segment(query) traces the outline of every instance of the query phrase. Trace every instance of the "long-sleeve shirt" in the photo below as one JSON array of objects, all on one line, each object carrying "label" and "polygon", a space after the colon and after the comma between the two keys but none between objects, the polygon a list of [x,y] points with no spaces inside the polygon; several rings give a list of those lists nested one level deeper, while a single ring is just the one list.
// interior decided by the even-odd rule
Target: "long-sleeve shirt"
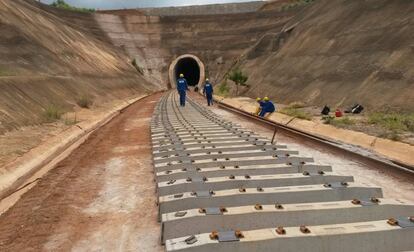
[{"label": "long-sleeve shirt", "polygon": [[204,86],[203,94],[204,93],[207,95],[212,95],[213,93],[213,87],[211,83],[207,82]]},{"label": "long-sleeve shirt", "polygon": [[177,81],[177,90],[180,92],[184,92],[188,89],[188,85],[186,79],[182,78],[179,78]]},{"label": "long-sleeve shirt", "polygon": [[262,106],[262,110],[266,112],[273,112],[275,111],[275,107],[273,103],[271,101],[267,101],[263,103]]}]

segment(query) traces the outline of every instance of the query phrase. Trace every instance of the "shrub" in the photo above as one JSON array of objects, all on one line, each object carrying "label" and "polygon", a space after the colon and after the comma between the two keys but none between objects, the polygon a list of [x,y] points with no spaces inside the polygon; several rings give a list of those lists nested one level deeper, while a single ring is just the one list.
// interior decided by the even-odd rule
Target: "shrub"
[{"label": "shrub", "polygon": [[77,105],[82,108],[90,108],[92,106],[93,102],[93,101],[89,96],[85,95],[81,97],[77,100]]},{"label": "shrub", "polygon": [[233,81],[236,85],[236,95],[238,95],[238,89],[240,85],[245,86],[248,79],[248,76],[244,74],[243,73],[240,69],[236,68],[229,74],[228,78]]},{"label": "shrub", "polygon": [[54,7],[63,9],[72,11],[85,12],[95,12],[95,9],[89,8],[80,8],[72,6],[68,4],[63,0],[56,0],[50,5]]},{"label": "shrub", "polygon": [[63,112],[60,108],[54,105],[48,105],[50,106],[46,107],[45,111],[43,112],[43,116],[45,120],[45,122],[53,122],[58,120],[61,119]]}]

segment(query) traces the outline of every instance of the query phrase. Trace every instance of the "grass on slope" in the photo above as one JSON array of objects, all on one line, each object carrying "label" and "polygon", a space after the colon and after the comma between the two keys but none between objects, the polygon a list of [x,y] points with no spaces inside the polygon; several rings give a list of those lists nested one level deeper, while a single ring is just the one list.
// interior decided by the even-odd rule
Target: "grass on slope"
[{"label": "grass on slope", "polygon": [[80,8],[72,6],[68,4],[63,0],[56,0],[50,5],[54,7],[63,9],[72,11],[85,12],[95,12],[95,9],[87,8]]},{"label": "grass on slope", "polygon": [[61,118],[64,113],[60,108],[55,105],[49,105],[45,110],[43,113],[44,121],[48,123],[53,122],[54,122],[61,119]]},{"label": "grass on slope", "polygon": [[91,97],[87,95],[82,95],[84,96],[79,97],[76,102],[79,107],[84,108],[89,108],[93,105],[93,101]]},{"label": "grass on slope", "polygon": [[306,120],[310,120],[312,119],[312,115],[302,109],[305,105],[301,103],[297,102],[295,102],[290,104],[286,107],[282,108],[279,112],[293,117]]},{"label": "grass on slope", "polygon": [[368,123],[377,125],[387,130],[391,131],[400,132],[405,131],[414,132],[414,113],[407,113],[385,112],[375,112],[371,114],[370,114],[368,118]]},{"label": "grass on slope", "polygon": [[347,128],[347,126],[350,126],[355,124],[355,121],[352,119],[348,117],[344,117],[338,118],[327,116],[329,117],[324,117],[323,120],[325,124],[333,125],[333,126],[341,128]]}]

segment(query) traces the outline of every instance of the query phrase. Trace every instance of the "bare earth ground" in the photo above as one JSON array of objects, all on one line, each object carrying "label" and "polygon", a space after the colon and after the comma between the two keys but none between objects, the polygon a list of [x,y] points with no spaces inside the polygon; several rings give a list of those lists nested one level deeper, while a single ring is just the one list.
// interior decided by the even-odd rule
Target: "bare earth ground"
[{"label": "bare earth ground", "polygon": [[35,187],[28,192],[8,211],[0,217],[0,251],[159,251],[163,250],[159,243],[160,227],[157,221],[155,186],[153,182],[153,173],[149,123],[155,105],[160,95],[158,94],[140,100],[95,133],[66,159],[42,178]]}]

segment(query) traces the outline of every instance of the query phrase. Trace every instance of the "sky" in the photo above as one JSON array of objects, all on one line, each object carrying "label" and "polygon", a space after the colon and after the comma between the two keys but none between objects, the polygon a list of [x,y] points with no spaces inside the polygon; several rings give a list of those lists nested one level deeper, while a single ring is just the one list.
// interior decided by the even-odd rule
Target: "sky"
[{"label": "sky", "polygon": [[[135,8],[157,7],[176,6],[196,5],[209,4],[225,3],[236,2],[249,2],[255,0],[65,0],[65,2],[77,7],[91,8],[100,9],[112,9]],[[53,0],[40,0],[41,2],[49,4],[55,1]]]}]

